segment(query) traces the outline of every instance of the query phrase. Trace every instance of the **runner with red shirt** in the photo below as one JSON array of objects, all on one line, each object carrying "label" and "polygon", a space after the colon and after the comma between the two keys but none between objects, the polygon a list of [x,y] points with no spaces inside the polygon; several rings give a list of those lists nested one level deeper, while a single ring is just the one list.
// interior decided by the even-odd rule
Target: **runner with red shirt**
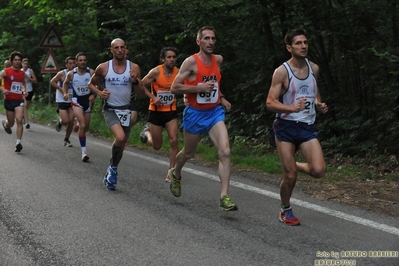
[{"label": "runner with red shirt", "polygon": [[19,152],[23,149],[21,142],[22,137],[23,133],[23,126],[22,121],[24,114],[24,96],[28,96],[27,95],[25,84],[25,72],[21,69],[22,53],[15,51],[10,54],[11,67],[5,69],[0,72],[0,80],[4,80],[4,84],[0,88],[4,96],[4,106],[6,110],[6,120],[2,120],[2,124],[7,134],[12,134],[12,127],[16,121],[17,127],[16,133],[17,137],[15,152]]}]

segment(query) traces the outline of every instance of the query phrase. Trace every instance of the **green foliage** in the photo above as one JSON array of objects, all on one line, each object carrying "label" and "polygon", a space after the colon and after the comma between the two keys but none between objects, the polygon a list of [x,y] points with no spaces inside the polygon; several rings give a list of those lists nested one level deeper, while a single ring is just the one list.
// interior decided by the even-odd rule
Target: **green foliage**
[{"label": "green foliage", "polygon": [[[52,75],[41,75],[40,70],[48,50],[37,47],[49,26],[54,24],[66,47],[54,49],[57,62],[62,67],[64,58],[80,51],[88,53],[89,65],[93,68],[110,57],[108,50],[111,40],[117,37],[126,39],[131,55],[131,60],[139,64],[143,75],[159,63],[159,52],[163,46],[175,46],[179,49],[178,64],[182,63],[185,58],[199,50],[195,40],[197,30],[204,25],[214,26],[217,32],[217,43],[215,52],[224,56],[221,90],[232,104],[232,111],[227,116],[226,122],[234,148],[236,140],[245,140],[245,144],[267,152],[268,136],[275,115],[265,109],[265,102],[274,69],[289,58],[283,40],[287,29],[302,27],[307,29],[310,46],[309,59],[320,65],[321,75],[318,85],[323,99],[329,106],[329,114],[317,116],[320,139],[327,157],[332,158],[338,154],[353,157],[366,157],[371,161],[376,157],[382,160],[376,164],[386,163],[381,158],[388,156],[398,156],[399,80],[397,44],[399,40],[398,3],[390,1],[295,1],[281,0],[277,1],[211,0],[192,1],[186,0],[73,0],[69,1],[41,0],[9,0],[0,11],[3,32],[0,36],[0,54],[5,60],[12,50],[19,50],[30,59],[31,66],[39,78],[40,83],[36,86],[39,102],[47,105],[49,99],[54,99],[54,90],[48,90],[48,82]],[[146,116],[148,100],[138,100],[140,117]],[[254,154],[255,157],[267,156],[265,152]]]}]

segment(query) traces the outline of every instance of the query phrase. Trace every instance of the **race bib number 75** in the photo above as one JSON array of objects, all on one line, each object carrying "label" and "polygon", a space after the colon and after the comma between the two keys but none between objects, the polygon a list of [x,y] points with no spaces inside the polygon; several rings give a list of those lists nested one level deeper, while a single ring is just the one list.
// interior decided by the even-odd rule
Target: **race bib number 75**
[{"label": "race bib number 75", "polygon": [[115,113],[120,121],[121,125],[125,127],[128,127],[130,125],[131,115],[131,111],[129,110],[114,110]]}]

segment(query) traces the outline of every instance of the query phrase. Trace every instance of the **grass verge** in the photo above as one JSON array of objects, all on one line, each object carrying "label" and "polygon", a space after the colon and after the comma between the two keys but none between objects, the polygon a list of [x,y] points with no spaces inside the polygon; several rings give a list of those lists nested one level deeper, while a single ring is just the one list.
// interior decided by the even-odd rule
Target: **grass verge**
[{"label": "grass verge", "polygon": [[[231,161],[234,169],[240,170],[259,171],[276,175],[281,175],[281,165],[276,151],[268,144],[255,145],[251,143],[244,137],[235,136],[233,141],[231,141]],[[381,173],[366,165],[359,164],[353,164],[350,159],[341,159],[327,160],[327,176],[317,181],[318,182],[328,183],[336,181],[344,181],[349,179],[368,180],[385,179],[391,181],[399,181],[399,177],[394,173]],[[59,115],[56,111],[56,105],[51,105],[45,104],[40,101],[32,101],[30,108],[30,120],[55,125]],[[98,99],[93,109],[90,127],[90,133],[96,136],[112,140],[113,137],[106,125],[101,110],[101,100]],[[196,158],[211,164],[215,164],[218,162],[216,150],[208,137],[203,137],[198,145],[196,153]],[[140,143],[139,136],[146,121],[141,117],[136,125],[132,127],[128,144],[133,146],[151,150],[152,148],[147,144]],[[165,131],[163,131],[163,145],[159,152],[167,154],[169,152],[168,137]],[[179,149],[183,148],[182,134],[179,134]],[[1,100],[0,107],[0,112],[5,113],[4,107]],[[296,159],[301,160],[301,155],[299,152]]]}]

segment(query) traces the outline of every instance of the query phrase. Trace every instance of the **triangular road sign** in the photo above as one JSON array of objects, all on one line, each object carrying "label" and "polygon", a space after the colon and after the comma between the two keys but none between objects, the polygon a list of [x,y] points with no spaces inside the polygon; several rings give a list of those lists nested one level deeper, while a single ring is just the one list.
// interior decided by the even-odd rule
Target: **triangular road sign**
[{"label": "triangular road sign", "polygon": [[46,60],[45,60],[41,70],[41,73],[55,73],[59,72],[59,68],[57,63],[55,60],[54,53],[53,55],[52,49],[50,49],[47,55]]},{"label": "triangular road sign", "polygon": [[39,45],[39,48],[57,48],[64,47],[64,45],[54,26],[55,25],[51,25]]}]

